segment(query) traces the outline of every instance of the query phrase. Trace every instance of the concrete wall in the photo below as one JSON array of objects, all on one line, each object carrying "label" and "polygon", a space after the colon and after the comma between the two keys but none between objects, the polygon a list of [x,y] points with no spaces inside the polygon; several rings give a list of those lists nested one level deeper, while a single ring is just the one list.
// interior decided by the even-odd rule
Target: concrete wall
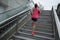
[{"label": "concrete wall", "polygon": [[0,6],[0,13],[4,12],[4,8]]},{"label": "concrete wall", "polygon": [[4,11],[5,8],[5,11],[10,10],[17,7],[22,5],[28,2],[28,0],[1,0],[0,1],[2,1],[4,5],[5,4],[9,7],[6,8],[2,7],[2,10],[0,9],[2,11]]},{"label": "concrete wall", "polygon": [[[27,3],[29,1],[27,0],[0,0],[0,22],[12,16],[13,15],[15,15],[15,13],[12,13],[12,11],[11,12],[3,13],[5,11],[11,10],[11,9],[16,8]],[[2,4],[3,4],[3,5],[2,6]]]}]

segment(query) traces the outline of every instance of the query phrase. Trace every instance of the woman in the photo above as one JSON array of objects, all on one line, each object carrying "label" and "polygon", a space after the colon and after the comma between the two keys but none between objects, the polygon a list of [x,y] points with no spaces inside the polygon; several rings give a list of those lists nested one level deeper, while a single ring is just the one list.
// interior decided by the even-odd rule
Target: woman
[{"label": "woman", "polygon": [[38,17],[39,10],[38,9],[38,5],[36,4],[35,3],[34,7],[31,12],[32,20],[32,34],[33,36],[35,34],[34,29],[35,31],[36,24]]}]

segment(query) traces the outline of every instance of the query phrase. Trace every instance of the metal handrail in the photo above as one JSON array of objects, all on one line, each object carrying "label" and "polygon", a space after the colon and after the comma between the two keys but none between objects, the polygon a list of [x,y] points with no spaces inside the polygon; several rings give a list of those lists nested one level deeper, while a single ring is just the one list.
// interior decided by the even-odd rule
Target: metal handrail
[{"label": "metal handrail", "polygon": [[53,15],[55,22],[57,28],[56,28],[58,32],[58,36],[60,40],[60,23],[57,13],[55,8],[54,7],[52,8],[53,14]]},{"label": "metal handrail", "polygon": [[15,8],[13,8],[10,10],[5,11],[2,13],[0,13],[0,15],[10,11],[15,10],[19,8],[22,8],[28,4],[29,3],[25,4],[19,6]]},{"label": "metal handrail", "polygon": [[[5,12],[3,12],[7,14],[9,12],[14,10],[19,11],[19,12],[17,12],[15,15],[18,13],[24,10],[26,10],[24,8],[26,8],[28,4],[26,4],[25,6],[22,7],[22,6],[13,9]],[[0,22],[0,25],[3,21],[5,21],[5,20],[3,20]],[[21,7],[23,8],[23,10],[21,10]],[[17,10],[18,8],[19,10]],[[25,6],[26,6],[26,7]],[[21,10],[21,11],[20,11]],[[2,14],[3,14],[3,13]],[[1,15],[1,14],[0,14]],[[9,18],[8,19],[9,19]],[[7,20],[7,19],[6,19]]]},{"label": "metal handrail", "polygon": [[30,3],[26,4],[20,6],[16,8],[14,8],[10,10],[6,11],[2,13],[0,13],[0,23],[6,19],[17,14],[18,13],[26,9],[27,8],[29,7],[27,5]]},{"label": "metal handrail", "polygon": [[[29,8],[28,8],[23,11],[7,19],[1,22],[0,21],[0,25],[9,20],[20,15],[29,10]],[[4,26],[0,27],[0,28],[4,28],[2,27]]]},{"label": "metal handrail", "polygon": [[[3,38],[5,38],[5,35],[8,36],[8,37],[6,37],[6,39],[19,29],[18,28],[22,27],[23,24],[25,24],[25,22],[27,22],[29,19],[28,18],[30,18],[30,15],[29,12],[31,8],[29,7],[29,4],[27,4],[24,6],[24,8],[23,8],[24,10],[20,11],[17,9],[19,12],[16,13],[16,14],[4,20],[3,20],[0,22],[0,39],[2,39],[3,40]],[[28,20],[26,21],[26,20]],[[21,26],[19,27],[19,26]],[[8,35],[10,35],[8,36]],[[20,9],[20,8],[19,9]],[[10,32],[11,32],[11,33]]]},{"label": "metal handrail", "polygon": [[[0,27],[0,31],[1,31],[1,29],[3,30],[2,35],[0,36],[0,40],[3,36],[6,35],[8,32],[18,25],[18,23],[21,23],[28,16],[28,12],[30,11],[30,8],[26,8],[25,10],[19,13],[16,14],[17,14],[1,22],[0,22],[0,25],[6,22],[6,21],[9,21],[7,24],[5,24],[3,26]],[[8,29],[7,30],[5,30],[3,28],[7,28],[8,27]],[[15,26],[13,26],[14,24],[17,24]],[[18,30],[18,27],[15,29]],[[23,15],[23,17],[20,16]],[[10,19],[11,21],[9,21]],[[10,25],[9,27],[8,25]],[[22,18],[20,19],[20,18]],[[12,26],[11,26],[12,25]],[[4,33],[3,33],[4,32]]]}]

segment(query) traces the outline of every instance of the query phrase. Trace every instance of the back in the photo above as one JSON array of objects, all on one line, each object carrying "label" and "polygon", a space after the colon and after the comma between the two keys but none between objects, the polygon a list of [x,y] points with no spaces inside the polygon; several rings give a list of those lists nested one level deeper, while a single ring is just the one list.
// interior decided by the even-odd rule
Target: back
[{"label": "back", "polygon": [[39,12],[38,8],[34,8],[32,11],[32,18],[38,18],[38,10]]}]

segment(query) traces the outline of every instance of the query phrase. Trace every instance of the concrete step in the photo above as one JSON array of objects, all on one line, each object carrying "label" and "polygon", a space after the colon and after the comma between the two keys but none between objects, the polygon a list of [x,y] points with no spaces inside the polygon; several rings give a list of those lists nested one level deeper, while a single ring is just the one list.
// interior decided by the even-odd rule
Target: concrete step
[{"label": "concrete step", "polygon": [[38,18],[38,21],[44,20],[42,21],[52,21],[52,19],[46,18],[48,19],[44,18]]},{"label": "concrete step", "polygon": [[18,38],[13,36],[8,40],[24,40],[26,39]]},{"label": "concrete step", "polygon": [[51,14],[46,14],[42,13],[39,15],[44,16],[51,16]]},{"label": "concrete step", "polygon": [[19,32],[14,35],[16,36],[21,36],[34,39],[39,40],[53,40],[54,38],[47,37],[45,36],[41,36],[37,35],[31,36],[33,35],[29,33]]},{"label": "concrete step", "polygon": [[[41,26],[43,25],[36,25],[37,28],[41,28],[48,29],[52,30],[52,27],[48,26],[43,26],[45,25]],[[31,25],[32,26],[28,25],[30,26],[26,25],[26,27],[30,27],[29,28],[33,26]]]},{"label": "concrete step", "polygon": [[[39,23],[44,23],[42,22],[48,23],[52,23],[52,21],[50,20],[44,20],[40,19],[36,21]],[[33,22],[32,21],[32,20],[28,22],[29,23]]]},{"label": "concrete step", "polygon": [[38,15],[41,16],[50,16],[51,18],[51,15],[45,15],[42,13]]},{"label": "concrete step", "polygon": [[[39,31],[35,31],[36,36],[37,35],[44,36],[52,38],[54,38],[54,35],[52,33],[48,33]],[[26,29],[22,29],[18,31],[26,33],[31,33],[32,31],[33,30]]]},{"label": "concrete step", "polygon": [[[24,37],[23,36],[20,36],[20,35],[18,36],[17,35],[14,35],[15,38],[23,38],[23,40],[40,40],[40,39],[43,40],[43,38],[37,38],[32,36],[25,37],[25,35],[23,33]],[[34,39],[31,39],[31,37],[33,37]],[[29,39],[26,39],[26,38],[29,38]],[[25,38],[25,39],[24,39]],[[46,40],[46,39],[45,40]],[[48,40],[48,39],[47,40]]]},{"label": "concrete step", "polygon": [[[38,24],[40,25],[36,25],[36,27],[41,28],[41,27],[45,28],[52,29],[52,25],[46,25],[40,24],[42,25]],[[31,27],[32,27],[32,24],[27,24],[24,26]]]},{"label": "concrete step", "polygon": [[[43,23],[52,24],[52,21],[47,21],[39,20],[35,23]],[[26,24],[31,24],[32,22],[32,20],[31,20]]]},{"label": "concrete step", "polygon": [[[53,33],[53,30],[50,30],[41,28],[37,28],[34,30],[39,31],[40,31],[48,33]],[[28,26],[27,28],[25,27],[22,29],[27,29],[32,30],[32,27],[29,28]]]},{"label": "concrete step", "polygon": [[52,14],[49,12],[41,12],[40,15],[47,15],[48,16]]},{"label": "concrete step", "polygon": [[33,39],[20,36],[14,36],[16,35],[12,36],[9,40],[35,40]]},{"label": "concrete step", "polygon": [[51,20],[53,19],[49,18],[40,17],[37,19],[47,20]]},{"label": "concrete step", "polygon": [[[36,25],[37,28],[40,28],[52,30],[53,29],[52,26],[48,26],[44,25],[43,26],[41,25]],[[27,26],[29,25],[25,25],[25,27],[29,27],[29,28],[33,26],[31,25]]]},{"label": "concrete step", "polygon": [[39,15],[39,19],[40,17],[43,18],[51,18],[51,16]]},{"label": "concrete step", "polygon": [[[41,23],[52,24],[52,21],[46,21],[48,22],[44,21],[37,21],[37,23]],[[31,21],[30,23],[32,23]]]},{"label": "concrete step", "polygon": [[53,20],[49,20],[45,19],[47,20],[43,19],[38,19],[38,22],[42,21],[51,22]]},{"label": "concrete step", "polygon": [[[37,21],[36,24],[39,25],[47,25],[52,26],[52,23],[51,22],[41,21]],[[31,23],[30,22],[30,24],[31,24]]]},{"label": "concrete step", "polygon": [[45,21],[41,20],[36,22],[40,23],[44,23],[43,22],[47,23],[51,23],[52,25],[52,21]]},{"label": "concrete step", "polygon": [[[50,23],[46,24],[48,23],[43,23],[39,22],[35,24],[37,25],[41,25],[52,26],[52,24]],[[31,25],[33,23],[28,23],[25,25]]]},{"label": "concrete step", "polygon": [[[49,22],[50,21],[51,22],[52,21],[51,17],[44,17],[42,16],[38,18],[39,23],[40,21],[44,21]],[[30,22],[33,20],[29,21]]]},{"label": "concrete step", "polygon": [[[47,18],[43,17],[45,18],[40,17],[39,19],[38,17],[38,21],[44,20],[43,21],[45,20],[46,21],[52,21],[52,19],[51,18]],[[29,21],[30,22],[33,20]]]},{"label": "concrete step", "polygon": [[51,11],[44,11],[46,10],[42,11],[40,15],[51,15]]}]

